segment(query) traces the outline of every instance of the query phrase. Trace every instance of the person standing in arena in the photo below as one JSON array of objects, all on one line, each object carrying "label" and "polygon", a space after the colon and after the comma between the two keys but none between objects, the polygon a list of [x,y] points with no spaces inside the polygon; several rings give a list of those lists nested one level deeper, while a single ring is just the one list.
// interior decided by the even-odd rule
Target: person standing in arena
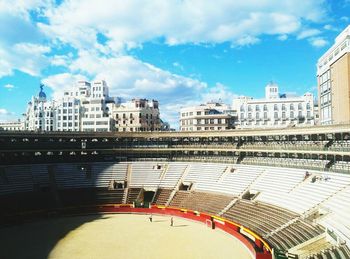
[{"label": "person standing in arena", "polygon": [[152,222],[153,218],[152,217],[152,213],[149,218],[150,222]]},{"label": "person standing in arena", "polygon": [[173,226],[174,220],[173,222],[173,217],[171,217],[171,222],[170,226]]}]

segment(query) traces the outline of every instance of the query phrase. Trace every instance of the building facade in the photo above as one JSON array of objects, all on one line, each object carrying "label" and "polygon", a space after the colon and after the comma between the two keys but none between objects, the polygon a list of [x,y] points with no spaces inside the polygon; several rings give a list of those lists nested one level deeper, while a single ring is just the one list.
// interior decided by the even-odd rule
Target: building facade
[{"label": "building facade", "polygon": [[234,112],[230,109],[228,105],[221,103],[211,102],[206,104],[202,104],[198,106],[187,107],[180,109],[180,131],[215,131],[233,129],[235,122],[235,116]]},{"label": "building facade", "polygon": [[314,106],[314,96],[310,93],[306,93],[302,96],[297,96],[279,93],[278,85],[271,82],[265,88],[265,99],[254,99],[250,97],[239,97],[233,100],[232,109],[237,111],[237,128],[260,128],[283,127],[299,125],[315,125]]},{"label": "building facade", "polygon": [[124,103],[118,103],[113,105],[112,112],[112,116],[115,122],[115,127],[116,131],[157,131],[161,130],[161,121],[159,115],[159,105],[158,101],[154,100],[150,101],[146,99],[132,99],[131,101]]},{"label": "building facade", "polygon": [[6,122],[0,122],[0,130],[11,131],[19,131],[24,130],[24,122],[19,120],[18,121]]},{"label": "building facade", "polygon": [[27,110],[25,114],[24,124],[24,130],[55,131],[84,131],[88,132],[92,131],[96,132],[117,131],[152,131],[161,129],[159,113],[158,101],[153,100],[150,102],[145,99],[134,99],[130,102],[124,104],[116,103],[114,98],[109,96],[109,91],[108,86],[104,80],[92,82],[80,81],[69,91],[65,92],[62,98],[50,101],[47,100],[42,85],[38,96],[33,98],[28,104]]},{"label": "building facade", "polygon": [[320,123],[324,125],[327,124],[333,124],[350,123],[350,24],[335,40],[335,42],[325,54],[318,60],[317,67],[318,90],[319,96],[318,101],[319,105]]},{"label": "building facade", "polygon": [[33,96],[30,102],[28,103],[26,113],[25,111],[24,128],[27,130],[51,131],[55,130],[55,110],[54,103],[47,100],[45,92],[43,90],[43,85],[40,85],[40,91],[37,97]]}]

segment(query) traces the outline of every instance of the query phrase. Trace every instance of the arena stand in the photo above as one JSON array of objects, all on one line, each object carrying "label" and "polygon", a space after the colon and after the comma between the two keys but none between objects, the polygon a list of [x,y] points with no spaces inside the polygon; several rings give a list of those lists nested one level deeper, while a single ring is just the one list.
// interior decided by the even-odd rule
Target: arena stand
[{"label": "arena stand", "polygon": [[210,214],[233,222],[244,229],[249,229],[272,247],[279,258],[349,258],[350,228],[348,201],[350,197],[349,152],[349,127],[340,126],[278,131],[251,131],[208,133],[120,133],[116,134],[68,133],[20,133],[10,132],[0,133],[0,204],[3,208],[1,218],[7,221],[10,215],[41,209],[52,211],[70,206],[134,203],[176,207]]}]

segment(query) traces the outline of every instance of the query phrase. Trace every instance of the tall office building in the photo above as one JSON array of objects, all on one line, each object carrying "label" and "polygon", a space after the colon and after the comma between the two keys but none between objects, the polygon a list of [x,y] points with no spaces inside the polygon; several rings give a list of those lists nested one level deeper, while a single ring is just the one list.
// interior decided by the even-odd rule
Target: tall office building
[{"label": "tall office building", "polygon": [[318,60],[317,67],[318,90],[319,94],[319,106],[320,124],[333,124],[350,123],[350,24],[344,31],[340,33],[332,47]]}]

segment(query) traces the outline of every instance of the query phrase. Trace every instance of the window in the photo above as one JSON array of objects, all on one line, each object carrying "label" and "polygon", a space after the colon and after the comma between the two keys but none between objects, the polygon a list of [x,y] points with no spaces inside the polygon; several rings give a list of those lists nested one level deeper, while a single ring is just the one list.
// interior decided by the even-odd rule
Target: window
[{"label": "window", "polygon": [[298,103],[298,110],[302,110],[302,104],[300,103]]},{"label": "window", "polygon": [[278,107],[277,104],[274,104],[274,110],[277,111],[278,111]]},{"label": "window", "polygon": [[292,104],[290,104],[290,109],[291,111],[294,110],[294,105]]},{"label": "window", "polygon": [[259,120],[260,118],[260,117],[259,113],[256,113],[256,119]]},{"label": "window", "polygon": [[201,112],[199,111],[197,111],[197,115],[201,115]]},{"label": "window", "polygon": [[307,103],[306,108],[308,110],[310,110],[310,103]]},{"label": "window", "polygon": [[248,111],[251,111],[252,110],[251,105],[248,105]]},{"label": "window", "polygon": [[267,119],[267,112],[264,112],[264,119]]},{"label": "window", "polygon": [[282,104],[282,111],[285,111],[286,109],[286,105],[284,104]]},{"label": "window", "polygon": [[290,118],[293,119],[294,117],[294,112],[292,110],[290,113]]},{"label": "window", "polygon": [[266,110],[267,112],[267,105],[265,104],[263,108],[265,112]]},{"label": "window", "polygon": [[278,113],[276,112],[274,112],[274,118],[277,119],[278,117]]},{"label": "window", "polygon": [[242,118],[240,119],[244,119],[244,113],[241,113],[240,117]]},{"label": "window", "polygon": [[311,112],[309,111],[307,111],[307,118],[310,119],[311,117]]},{"label": "window", "polygon": [[256,104],[255,109],[256,111],[260,111],[260,107],[257,105]]},{"label": "window", "polygon": [[245,105],[241,105],[240,110],[242,112],[244,112],[245,111],[244,106]]}]

